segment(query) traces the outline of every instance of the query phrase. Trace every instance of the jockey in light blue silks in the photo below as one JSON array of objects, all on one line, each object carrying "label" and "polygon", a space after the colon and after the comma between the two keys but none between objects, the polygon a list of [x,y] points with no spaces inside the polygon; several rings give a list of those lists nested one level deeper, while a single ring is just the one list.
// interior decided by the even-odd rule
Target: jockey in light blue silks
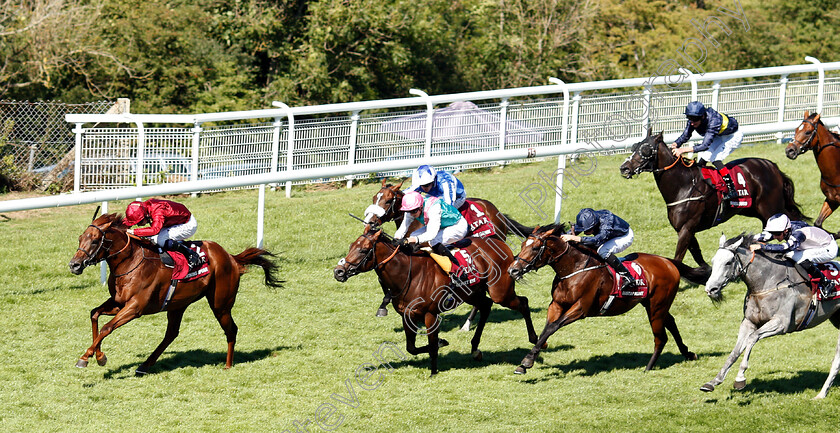
[{"label": "jockey in light blue silks", "polygon": [[466,198],[466,194],[463,184],[452,174],[445,171],[438,171],[428,165],[422,165],[414,171],[412,178],[412,185],[404,192],[415,191],[441,198],[446,203],[459,209],[464,205]]},{"label": "jockey in light blue silks", "polygon": [[412,191],[405,194],[402,200],[400,211],[406,212],[401,225],[394,234],[395,240],[404,238],[410,225],[416,219],[424,225],[419,229],[413,232],[407,239],[407,243],[428,243],[436,254],[449,258],[453,265],[452,272],[457,271],[458,263],[446,246],[462,239],[467,235],[468,225],[465,219],[455,207],[446,203],[438,197],[428,197],[424,199],[420,192]]},{"label": "jockey in light blue silks", "polygon": [[[737,198],[737,193],[733,182],[728,170],[722,162],[733,150],[740,146],[744,134],[738,130],[738,123],[735,118],[722,114],[711,108],[707,108],[700,101],[692,101],[686,106],[685,113],[687,124],[681,136],[677,138],[671,147],[674,154],[678,157],[687,152],[696,152],[701,162],[701,166],[705,164],[701,161],[708,161],[718,170],[727,186],[728,192],[724,199],[729,200]],[[688,141],[695,130],[703,136],[703,141],[698,145],[691,147],[679,147]]]},{"label": "jockey in light blue silks", "polygon": [[[749,246],[752,251],[761,250],[771,252],[786,253],[785,256],[792,259],[808,272],[812,279],[819,279],[819,288],[826,299],[834,287],[833,283],[825,277],[821,271],[816,267],[815,263],[825,263],[835,258],[838,252],[838,246],[832,235],[820,228],[811,226],[802,221],[791,221],[784,213],[771,216],[768,220],[764,231],[755,238],[756,242]],[[782,241],[782,244],[762,244],[770,240]]]}]

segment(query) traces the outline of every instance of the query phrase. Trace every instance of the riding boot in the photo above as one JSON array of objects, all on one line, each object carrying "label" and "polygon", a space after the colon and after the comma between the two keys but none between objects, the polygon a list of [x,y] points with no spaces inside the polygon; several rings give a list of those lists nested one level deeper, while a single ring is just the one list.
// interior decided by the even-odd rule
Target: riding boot
[{"label": "riding boot", "polygon": [[818,287],[824,299],[828,299],[829,295],[833,292],[835,288],[833,282],[827,279],[814,263],[806,259],[799,263],[801,267],[807,271],[812,280],[818,280]]},{"label": "riding boot", "polygon": [[455,257],[447,247],[441,243],[439,243],[432,246],[432,251],[437,254],[443,256],[448,257],[452,263],[452,267],[450,273],[451,278],[456,284],[460,283],[467,284],[469,279],[465,272],[460,272],[460,266]]},{"label": "riding boot", "polygon": [[610,253],[605,259],[608,265],[612,267],[620,277],[623,280],[620,285],[620,291],[622,292],[634,289],[636,288],[635,279],[621,262],[614,254]]},{"label": "riding boot", "polygon": [[714,161],[713,164],[718,171],[724,181],[727,188],[727,194],[724,195],[723,200],[734,200],[738,198],[737,192],[729,171],[721,161]]},{"label": "riding boot", "polygon": [[188,264],[191,269],[196,267],[201,264],[201,259],[198,253],[191,249],[186,244],[181,241],[177,241],[170,239],[166,241],[165,246],[167,250],[178,252],[183,254],[187,260]]}]

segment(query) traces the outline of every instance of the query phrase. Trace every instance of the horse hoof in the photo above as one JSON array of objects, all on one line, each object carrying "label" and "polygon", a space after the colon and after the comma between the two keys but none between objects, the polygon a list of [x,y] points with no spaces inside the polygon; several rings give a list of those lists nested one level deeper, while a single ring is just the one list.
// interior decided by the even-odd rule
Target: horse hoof
[{"label": "horse hoof", "polygon": [[736,390],[743,390],[746,386],[746,382],[745,380],[743,381],[735,381],[733,385],[733,388]]},{"label": "horse hoof", "polygon": [[97,364],[100,366],[105,366],[107,362],[107,358],[104,354],[99,358],[97,358]]},{"label": "horse hoof", "polygon": [[386,317],[388,314],[387,309],[383,308],[379,308],[381,309],[378,309],[375,316],[378,317]]},{"label": "horse hoof", "polygon": [[439,339],[438,347],[445,347],[449,345],[449,343],[447,340],[443,339]]},{"label": "horse hoof", "polygon": [[477,361],[481,361],[483,359],[483,355],[481,351],[479,350],[475,350],[472,354],[473,359]]},{"label": "horse hoof", "polygon": [[515,369],[514,373],[519,375],[523,375],[527,373],[527,369],[522,366],[520,366]]},{"label": "horse hoof", "polygon": [[146,370],[142,367],[138,367],[135,372],[135,376],[138,377],[143,377],[148,374],[148,371]]},{"label": "horse hoof", "polygon": [[695,353],[691,352],[687,352],[685,355],[685,358],[690,361],[693,361],[698,359],[698,357]]},{"label": "horse hoof", "polygon": [[710,392],[714,391],[715,387],[711,382],[708,382],[700,387],[700,390],[706,392]]},{"label": "horse hoof", "polygon": [[523,359],[521,363],[521,367],[526,369],[528,368],[532,368],[534,364],[534,360],[531,358],[527,357]]},{"label": "horse hoof", "polygon": [[88,366],[88,362],[87,360],[79,359],[75,365],[78,368],[85,368]]},{"label": "horse hoof", "polygon": [[459,330],[459,331],[466,332],[470,330],[471,324],[469,320],[467,320],[464,324]]}]

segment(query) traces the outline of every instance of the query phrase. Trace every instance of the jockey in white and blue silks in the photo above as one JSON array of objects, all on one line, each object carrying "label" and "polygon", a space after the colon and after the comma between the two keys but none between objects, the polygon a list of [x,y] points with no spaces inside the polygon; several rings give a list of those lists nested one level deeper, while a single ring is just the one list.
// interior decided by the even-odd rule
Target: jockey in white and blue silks
[{"label": "jockey in white and blue silks", "polygon": [[428,197],[424,199],[420,192],[412,191],[405,194],[402,200],[400,210],[405,212],[403,220],[401,225],[394,234],[395,240],[404,238],[411,223],[416,219],[424,225],[412,233],[407,239],[407,243],[428,243],[436,254],[448,257],[454,265],[452,269],[455,270],[458,264],[453,255],[445,246],[461,240],[466,236],[468,229],[467,222],[454,206],[448,204],[438,197]]},{"label": "jockey in white and blue silks", "polygon": [[825,298],[833,289],[833,283],[826,279],[814,263],[825,263],[835,258],[838,252],[838,246],[832,235],[820,228],[811,226],[802,221],[791,221],[786,215],[779,213],[769,218],[764,231],[755,238],[755,242],[766,242],[770,240],[783,241],[779,244],[773,244],[753,243],[750,247],[751,251],[761,250],[771,252],[783,253],[804,268],[813,279],[819,279],[819,286]]},{"label": "jockey in white and blue silks", "polygon": [[450,173],[443,171],[438,171],[428,165],[422,165],[414,171],[412,178],[412,185],[404,192],[415,191],[442,198],[446,203],[453,206],[457,209],[461,208],[465,202],[466,196],[464,187],[460,180]]}]

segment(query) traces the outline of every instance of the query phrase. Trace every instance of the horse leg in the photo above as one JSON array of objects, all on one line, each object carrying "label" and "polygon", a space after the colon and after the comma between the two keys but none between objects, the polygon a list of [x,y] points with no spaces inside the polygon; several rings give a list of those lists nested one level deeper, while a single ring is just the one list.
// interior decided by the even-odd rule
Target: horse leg
[{"label": "horse leg", "polygon": [[[99,332],[98,319],[101,315],[106,315],[113,316],[117,314],[121,308],[113,298],[109,298],[98,307],[92,310],[90,315],[92,327],[92,342],[95,340]],[[99,366],[105,366],[107,362],[107,358],[98,346],[94,354]]]},{"label": "horse leg", "polygon": [[473,307],[469,315],[464,324],[459,330],[464,332],[469,331],[471,325],[475,319],[475,317],[478,312],[478,308],[474,306]]},{"label": "horse leg", "polygon": [[132,302],[121,309],[112,320],[105,324],[94,339],[93,343],[85,352],[76,363],[76,367],[83,368],[88,366],[88,358],[97,352],[101,352],[101,342],[106,337],[114,330],[123,325],[140,316],[140,311],[143,309],[138,306],[136,302]]},{"label": "horse leg", "polygon": [[700,387],[701,391],[710,392],[714,390],[716,386],[721,384],[725,378],[729,370],[739,357],[745,348],[747,337],[756,331],[755,324],[745,318],[740,325],[738,337],[735,345],[732,351],[726,360],[723,367],[713,379]]},{"label": "horse leg", "polygon": [[149,368],[155,364],[159,357],[163,352],[179,334],[180,325],[185,311],[185,307],[184,309],[168,311],[167,314],[167,328],[164,337],[162,341],[148,358],[136,369],[135,374],[137,376],[147,375]]},{"label": "horse leg", "polygon": [[381,304],[377,310],[375,317],[386,317],[388,313],[386,306],[391,302],[392,298],[389,290],[383,287],[382,289],[384,293],[383,299]]},{"label": "horse leg", "polygon": [[473,311],[480,307],[480,318],[474,335],[471,341],[472,351],[472,355],[475,360],[480,361],[483,356],[481,352],[478,348],[483,331],[489,316],[489,313],[492,307],[492,299],[482,296],[478,306],[473,308]]},{"label": "horse leg", "polygon": [[696,235],[692,233],[689,240],[688,249],[696,263],[700,266],[706,266],[707,264],[703,257]]},{"label": "horse leg", "polygon": [[737,391],[743,389],[746,385],[745,373],[748,368],[749,358],[752,349],[759,340],[767,337],[780,334],[784,332],[787,327],[779,317],[775,317],[762,326],[755,332],[749,335],[745,342],[745,346],[744,354],[740,368],[735,380],[734,387]]},{"label": "horse leg", "polygon": [[563,314],[563,309],[555,301],[549,306],[546,326],[538,338],[536,344],[521,362],[521,364],[515,371],[516,374],[525,374],[528,368],[532,367],[537,356],[547,342],[548,338],[561,327],[584,317],[586,309],[581,308],[580,300]]},{"label": "horse leg", "polygon": [[[497,303],[502,306],[512,310],[517,311],[522,315],[525,320],[529,343],[536,344],[538,338],[531,318],[528,298],[523,296],[513,296],[506,300],[501,300]],[[497,302],[494,298],[493,302]]]},{"label": "horse leg", "polygon": [[834,201],[827,198],[822,205],[818,216],[814,222],[814,226],[822,228],[822,224],[824,223],[825,219],[827,219],[840,204],[840,202]]},{"label": "horse leg", "polygon": [[437,315],[431,312],[427,312],[425,315],[425,321],[428,343],[428,352],[430,356],[431,373],[430,377],[437,375],[438,371],[439,335],[438,337],[439,327]]},{"label": "horse leg", "polygon": [[678,240],[676,245],[675,256],[675,260],[682,261],[688,248],[688,245],[692,237],[694,237],[690,230],[684,225],[678,232]]},{"label": "horse leg", "polygon": [[840,367],[840,334],[838,340],[835,351],[835,355],[832,362],[830,371],[828,376],[821,390],[813,399],[821,399],[826,397],[828,390],[831,386],[835,378]]},{"label": "horse leg", "polygon": [[652,369],[653,366],[656,362],[661,354],[664,347],[668,339],[665,329],[665,320],[659,316],[661,315],[652,313],[652,308],[649,303],[645,303],[645,307],[648,313],[650,325],[654,336],[654,351],[645,369],[646,372]]},{"label": "horse leg", "polygon": [[682,339],[676,324],[674,317],[668,312],[664,320],[665,327],[673,336],[681,354],[688,360],[697,360],[698,358],[696,354],[689,351],[687,347],[684,343]]}]

